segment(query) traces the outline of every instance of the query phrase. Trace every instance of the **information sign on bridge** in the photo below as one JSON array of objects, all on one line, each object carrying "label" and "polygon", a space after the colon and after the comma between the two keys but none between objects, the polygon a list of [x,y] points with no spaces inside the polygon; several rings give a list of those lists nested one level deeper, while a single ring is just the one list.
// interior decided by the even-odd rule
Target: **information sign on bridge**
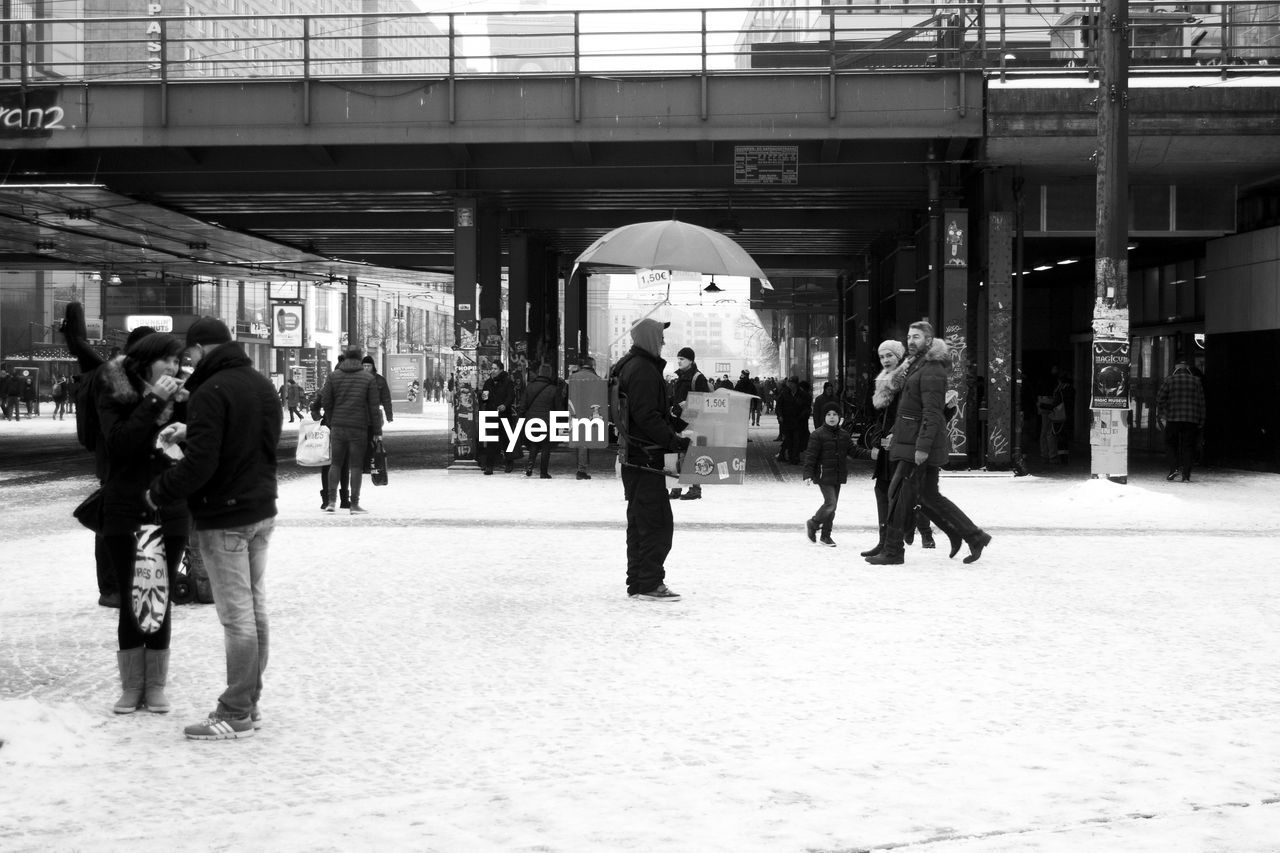
[{"label": "information sign on bridge", "polygon": [[734,183],[752,185],[794,185],[798,183],[798,146],[734,146]]}]

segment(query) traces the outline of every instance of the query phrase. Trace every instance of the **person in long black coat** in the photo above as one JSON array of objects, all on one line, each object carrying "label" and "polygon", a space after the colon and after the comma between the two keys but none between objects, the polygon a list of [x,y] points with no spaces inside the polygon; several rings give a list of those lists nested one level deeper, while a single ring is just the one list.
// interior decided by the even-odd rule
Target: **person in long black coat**
[{"label": "person in long black coat", "polygon": [[[158,516],[162,530],[167,570],[171,579],[176,576],[189,535],[190,518],[186,502],[177,499],[160,504],[157,512],[148,508],[144,496],[152,479],[168,467],[168,459],[154,448],[161,429],[175,420],[184,394],[176,377],[184,342],[172,335],[153,332],[127,348],[124,354],[101,365],[96,376],[96,404],[104,455],[102,537],[118,588],[125,595],[132,589],[137,529]],[[143,706],[157,714],[171,710],[164,693],[169,665],[171,607],[167,608],[160,628],[148,635],[140,632],[131,607],[125,602],[120,608],[117,629],[118,647],[117,658],[123,693],[112,709],[118,714],[128,714]]]}]

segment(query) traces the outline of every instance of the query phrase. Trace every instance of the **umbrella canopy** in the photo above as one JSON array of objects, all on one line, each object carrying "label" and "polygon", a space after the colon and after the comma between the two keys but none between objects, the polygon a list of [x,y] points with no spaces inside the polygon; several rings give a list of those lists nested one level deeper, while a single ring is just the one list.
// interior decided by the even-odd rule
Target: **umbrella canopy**
[{"label": "umbrella canopy", "polygon": [[615,229],[597,240],[575,260],[580,265],[627,267],[641,269],[674,270],[714,275],[739,276],[759,279],[767,288],[771,288],[764,273],[747,252],[731,239],[716,231],[676,220],[672,219],[631,224]]}]

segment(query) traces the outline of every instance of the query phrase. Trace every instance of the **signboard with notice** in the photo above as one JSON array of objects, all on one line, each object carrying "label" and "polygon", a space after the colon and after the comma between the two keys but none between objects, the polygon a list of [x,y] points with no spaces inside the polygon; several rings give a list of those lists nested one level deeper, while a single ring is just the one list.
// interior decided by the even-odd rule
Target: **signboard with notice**
[{"label": "signboard with notice", "polygon": [[734,185],[794,185],[798,183],[798,146],[777,145],[779,146],[734,146]]}]

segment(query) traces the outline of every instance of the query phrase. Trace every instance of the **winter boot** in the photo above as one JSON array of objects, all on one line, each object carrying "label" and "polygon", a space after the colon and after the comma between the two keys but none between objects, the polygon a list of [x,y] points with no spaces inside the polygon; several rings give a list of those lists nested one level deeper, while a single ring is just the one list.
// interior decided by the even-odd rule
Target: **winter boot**
[{"label": "winter boot", "polygon": [[936,544],[932,530],[928,528],[920,530],[921,546],[924,549],[936,549]]},{"label": "winter boot", "polygon": [[963,559],[963,563],[970,564],[979,560],[985,547],[989,545],[992,540],[992,536],[980,530],[967,539],[971,553]]},{"label": "winter boot", "polygon": [[900,565],[904,563],[904,543],[901,530],[887,527],[886,532],[884,546],[880,553],[865,558],[866,563],[874,565]]},{"label": "winter boot", "polygon": [[883,551],[884,547],[886,525],[880,525],[879,530],[879,540],[876,546],[866,551],[860,552],[860,556],[865,557],[871,557],[879,555]]},{"label": "winter boot", "polygon": [[[340,489],[340,499],[339,508],[343,508],[350,509],[352,502],[348,491]],[[356,500],[358,501],[358,496]]]},{"label": "winter boot", "polygon": [[684,494],[680,496],[680,500],[696,500],[701,498],[702,496],[700,485],[695,485],[689,486],[689,489]]},{"label": "winter boot", "polygon": [[145,648],[141,646],[131,649],[117,651],[117,659],[122,688],[122,694],[113,707],[115,714],[131,714],[141,706],[144,698],[145,670]]},{"label": "winter boot", "polygon": [[327,506],[329,502],[328,497],[328,493],[327,489],[321,489],[320,494],[322,502],[322,509]]},{"label": "winter boot", "polygon": [[162,650],[146,649],[145,654],[145,703],[148,710],[153,713],[169,713],[170,705],[164,691],[167,679],[170,651],[166,649]]},{"label": "winter boot", "polygon": [[806,535],[809,541],[816,543],[817,539],[816,536],[818,527],[811,518],[805,522]]}]

